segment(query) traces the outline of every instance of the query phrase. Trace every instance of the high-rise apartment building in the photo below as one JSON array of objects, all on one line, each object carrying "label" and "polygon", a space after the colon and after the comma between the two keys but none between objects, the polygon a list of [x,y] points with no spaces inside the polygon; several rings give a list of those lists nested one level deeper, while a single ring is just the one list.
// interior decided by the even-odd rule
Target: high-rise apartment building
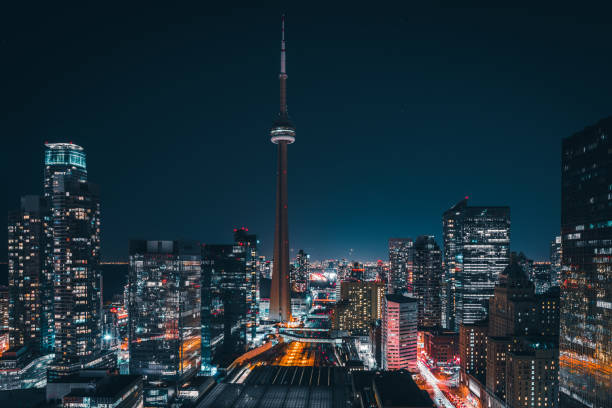
[{"label": "high-rise apartment building", "polygon": [[346,280],[339,283],[340,287],[340,298],[335,306],[332,321],[332,329],[347,331],[352,335],[364,335],[368,334],[371,326],[375,321],[382,318],[385,289],[384,282],[353,280]]},{"label": "high-rise apartment building", "polygon": [[406,291],[412,292],[412,281],[414,254],[414,241],[410,238],[391,238],[389,241],[389,261],[390,263],[388,277],[388,293],[394,293],[401,294]]},{"label": "high-rise apartment building", "polygon": [[492,295],[499,274],[508,265],[510,241],[510,207],[480,207],[468,206],[466,198],[443,214],[443,228],[446,271],[444,279],[446,300],[444,308],[448,327],[457,331],[461,323],[469,324],[486,318],[488,300]]},{"label": "high-rise apartment building", "polygon": [[612,158],[611,154],[612,116],[563,140],[562,145],[561,229],[562,241],[560,356],[560,391],[572,400],[590,408],[612,408],[612,204]]},{"label": "high-rise apartment building", "polygon": [[[56,360],[51,370],[57,375],[67,374],[95,359],[101,350],[100,322],[101,302],[100,271],[99,265],[100,253],[100,206],[97,188],[87,181],[86,157],[83,148],[71,143],[47,143],[45,152],[44,197],[50,211],[46,239],[48,243],[44,272],[49,274],[53,283],[52,300],[53,332],[51,336]],[[44,314],[49,305],[43,304]],[[43,333],[43,347],[45,342],[46,333]]]},{"label": "high-rise apartment building", "polygon": [[387,294],[385,298],[384,310],[382,324],[382,365],[383,370],[395,370],[406,369],[416,373],[417,365],[417,312],[418,308],[416,299],[398,294]]},{"label": "high-rise apartment building", "polygon": [[442,253],[433,236],[419,236],[416,240],[414,244],[413,283],[413,296],[418,299],[418,324],[419,328],[429,328],[441,326],[441,287],[443,270],[442,267]]},{"label": "high-rise apartment building", "polygon": [[21,200],[20,210],[10,213],[8,223],[8,272],[9,294],[9,323],[11,348],[27,344],[34,350],[40,350],[42,345],[41,338],[43,331],[43,295],[50,292],[43,290],[53,283],[46,281],[44,272],[45,252],[45,221],[46,209],[43,201],[40,196],[23,196]]},{"label": "high-rise apartment building", "polygon": [[200,370],[201,336],[200,301],[201,289],[201,250],[199,244],[193,242],[171,241],[154,241],[132,240],[130,245],[129,294],[129,351],[130,355],[129,368],[130,374],[146,375],[154,379],[180,380],[190,376]]}]

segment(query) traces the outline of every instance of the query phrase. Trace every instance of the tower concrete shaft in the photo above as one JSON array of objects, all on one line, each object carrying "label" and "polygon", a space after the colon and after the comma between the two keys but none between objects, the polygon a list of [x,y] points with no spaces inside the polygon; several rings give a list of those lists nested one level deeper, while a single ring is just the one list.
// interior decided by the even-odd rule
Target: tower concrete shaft
[{"label": "tower concrete shaft", "polygon": [[287,162],[287,146],[295,141],[295,130],[289,119],[286,101],[286,83],[287,79],[284,31],[284,15],[282,21],[281,64],[281,70],[279,75],[280,85],[280,110],[279,115],[271,130],[271,141],[278,145],[277,192],[273,267],[270,300],[269,319],[279,321],[288,321],[291,317],[291,305],[289,271],[289,244],[288,221]]}]

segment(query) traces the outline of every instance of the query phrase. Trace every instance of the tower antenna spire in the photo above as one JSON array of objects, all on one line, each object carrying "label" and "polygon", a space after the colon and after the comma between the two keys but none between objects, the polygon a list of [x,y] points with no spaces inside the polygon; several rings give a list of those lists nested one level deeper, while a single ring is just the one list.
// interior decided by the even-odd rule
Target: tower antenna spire
[{"label": "tower antenna spire", "polygon": [[281,18],[281,62],[280,73],[282,74],[286,74],[286,55],[285,34],[285,15],[283,14]]}]

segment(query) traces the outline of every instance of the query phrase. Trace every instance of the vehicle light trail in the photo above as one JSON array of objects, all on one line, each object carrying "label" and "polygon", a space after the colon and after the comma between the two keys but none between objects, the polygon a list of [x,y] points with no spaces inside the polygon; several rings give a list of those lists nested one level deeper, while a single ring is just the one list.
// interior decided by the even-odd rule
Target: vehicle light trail
[{"label": "vehicle light trail", "polygon": [[432,388],[434,392],[435,404],[440,407],[447,408],[456,408],[447,398],[442,391],[438,388],[438,380],[420,360],[418,363],[418,367],[421,374]]}]

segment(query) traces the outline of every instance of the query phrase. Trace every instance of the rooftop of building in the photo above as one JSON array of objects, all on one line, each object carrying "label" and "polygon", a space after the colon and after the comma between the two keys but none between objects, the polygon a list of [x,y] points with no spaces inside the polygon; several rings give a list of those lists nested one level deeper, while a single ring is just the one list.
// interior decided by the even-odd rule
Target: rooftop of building
[{"label": "rooftop of building", "polygon": [[419,301],[415,298],[410,297],[399,294],[387,294],[386,297],[387,301],[393,302],[396,303],[415,303]]},{"label": "rooftop of building", "polygon": [[426,391],[421,390],[416,384],[412,378],[412,374],[406,370],[400,370],[396,371],[369,371],[353,372],[352,376],[354,389],[360,394],[360,398],[366,403],[375,399],[373,394],[377,394],[383,406],[412,407],[433,407],[434,403],[429,396]]},{"label": "rooftop of building", "polygon": [[[78,388],[71,391],[67,396],[68,397],[74,396],[79,397],[114,397],[116,396],[128,387],[130,387],[142,381],[142,377],[138,375],[109,375],[101,378],[88,377],[89,382],[90,381],[95,382],[95,387],[93,390],[86,388]],[[86,379],[87,377],[82,377]]]}]

